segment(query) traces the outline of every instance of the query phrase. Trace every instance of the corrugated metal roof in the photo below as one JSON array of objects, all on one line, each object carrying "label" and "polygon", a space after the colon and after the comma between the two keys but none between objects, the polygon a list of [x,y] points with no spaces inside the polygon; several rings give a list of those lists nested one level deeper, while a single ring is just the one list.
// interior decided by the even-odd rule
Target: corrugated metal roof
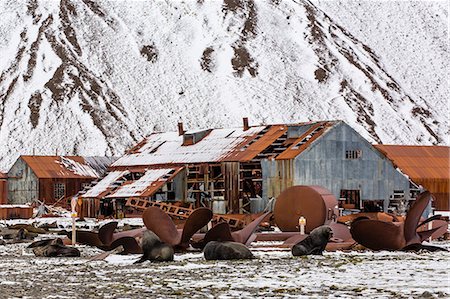
[{"label": "corrugated metal roof", "polygon": [[447,180],[447,185],[450,178],[450,147],[444,146],[417,146],[395,145],[375,145],[376,148],[385,155],[399,168],[412,179],[442,179]]},{"label": "corrugated metal roof", "polygon": [[225,159],[231,153],[240,149],[251,140],[257,137],[259,132],[266,128],[265,126],[259,126],[257,127],[252,127],[245,131],[241,128],[219,129],[213,129],[210,133],[197,143],[190,145],[183,145],[183,136],[179,136],[177,132],[159,133],[150,135],[144,143],[140,143],[139,146],[133,149],[132,153],[124,156],[115,162],[111,167],[129,166],[178,164],[195,163],[219,162]]},{"label": "corrugated metal roof", "polygon": [[313,125],[303,134],[298,138],[283,152],[274,159],[278,160],[293,159],[301,153],[307,148],[316,140],[326,132],[326,129],[337,123],[333,122],[325,121],[327,122],[319,122]]},{"label": "corrugated metal roof", "polygon": [[137,180],[127,183],[123,185],[117,189],[111,194],[106,196],[106,198],[117,198],[140,197],[150,197],[167,182],[172,180],[184,167],[175,167],[171,168],[167,168],[151,169],[146,170],[143,176]]},{"label": "corrugated metal roof", "polygon": [[[243,162],[250,161],[269,147],[279,138],[286,133],[289,127],[312,127],[294,141],[285,151],[278,155],[277,159],[293,159],[324,133],[328,127],[332,126],[337,123],[333,121],[325,121],[323,122],[313,122],[293,124],[286,124],[252,127],[245,131],[241,128],[217,129],[210,130],[208,134],[197,143],[190,145],[183,145],[183,137],[176,132],[158,133],[152,134],[145,140],[141,142],[120,159],[113,163],[112,167],[117,170],[125,167],[129,167],[197,163],[202,163],[230,161]],[[299,145],[308,135],[307,141]]]},{"label": "corrugated metal roof", "polygon": [[130,173],[130,171],[126,170],[124,171],[113,171],[109,172],[106,176],[84,194],[80,197],[86,198],[90,198],[101,197],[104,195],[108,194],[108,191],[113,188],[113,184],[123,177],[124,176]]},{"label": "corrugated metal roof", "polygon": [[257,139],[250,140],[245,144],[243,144],[235,150],[228,155],[223,161],[238,161],[242,162],[251,160],[254,158],[265,149],[270,146],[273,142],[287,132],[288,126],[284,125],[272,125],[269,129],[264,135]]},{"label": "corrugated metal roof", "polygon": [[[21,156],[20,158],[29,166],[38,178],[62,178],[66,179],[89,178],[97,178],[103,174],[98,171],[102,168],[98,165],[103,163],[110,164],[111,160],[109,159],[96,159],[93,157],[67,156]],[[95,162],[95,168],[88,164],[88,159]],[[106,165],[103,169],[106,170]]]}]

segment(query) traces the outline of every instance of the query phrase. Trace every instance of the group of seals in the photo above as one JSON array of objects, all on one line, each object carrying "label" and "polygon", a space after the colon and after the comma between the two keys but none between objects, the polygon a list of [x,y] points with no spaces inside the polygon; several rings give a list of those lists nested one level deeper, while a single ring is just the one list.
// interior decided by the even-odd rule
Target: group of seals
[{"label": "group of seals", "polygon": [[60,238],[50,239],[37,241],[30,244],[27,248],[32,248],[34,254],[38,257],[80,257],[80,252],[77,248],[65,246]]}]

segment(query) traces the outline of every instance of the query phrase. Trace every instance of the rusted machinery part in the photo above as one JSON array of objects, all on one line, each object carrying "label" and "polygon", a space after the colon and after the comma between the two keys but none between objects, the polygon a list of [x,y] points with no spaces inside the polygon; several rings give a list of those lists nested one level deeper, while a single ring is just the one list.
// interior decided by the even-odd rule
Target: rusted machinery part
[{"label": "rusted machinery part", "polygon": [[404,230],[404,222],[397,223],[378,221],[380,220],[361,219],[352,223],[350,231],[354,240],[360,244],[372,250],[398,250],[406,246],[403,230]]},{"label": "rusted machinery part", "polygon": [[123,231],[117,232],[112,235],[112,240],[114,241],[122,237],[126,237],[127,236],[136,238],[141,237],[142,237],[144,231],[145,231],[148,229],[145,227],[141,228],[140,228]]},{"label": "rusted machinery part", "polygon": [[115,221],[104,224],[99,230],[98,235],[98,236],[100,240],[103,244],[108,245],[112,243],[114,241],[113,238],[114,231],[116,230],[118,223]]},{"label": "rusted machinery part", "polygon": [[447,221],[441,220],[435,220],[433,221],[432,222],[432,228],[438,228],[431,236],[432,239],[437,239],[445,235],[448,231],[448,227],[449,223]]},{"label": "rusted machinery part", "polygon": [[114,241],[106,248],[103,249],[108,251],[112,250],[120,246],[123,246],[123,251],[119,254],[125,254],[123,255],[130,254],[142,254],[142,250],[136,239],[134,237],[126,236],[118,239]]},{"label": "rusted machinery part", "polygon": [[[105,245],[99,238],[98,233],[90,231],[86,231],[78,230],[76,232],[76,242],[80,244],[84,244],[86,245],[98,247],[100,248]],[[70,240],[72,237],[72,232],[68,232],[68,234],[67,234]]]},{"label": "rusted machinery part", "polygon": [[271,232],[269,233],[255,233],[256,237],[255,241],[285,241],[291,237],[294,236],[299,235],[299,232]]},{"label": "rusted machinery part", "polygon": [[352,247],[357,243],[353,241],[349,241],[347,242],[337,242],[339,243],[331,242],[327,243],[325,250],[326,251],[336,251],[351,250],[352,248]]},{"label": "rusted machinery part", "polygon": [[233,236],[232,238],[230,227],[228,223],[226,222],[220,222],[213,227],[209,230],[208,230],[204,236],[203,240],[200,241],[193,245],[196,248],[200,248],[202,249],[208,242],[213,241],[219,241],[223,242],[228,241],[234,241]]},{"label": "rusted machinery part", "polygon": [[268,217],[268,215],[272,213],[270,212],[266,212],[261,215],[246,226],[242,229],[234,232],[231,234],[235,242],[238,242],[249,246],[248,242],[253,233],[255,232],[261,222]]},{"label": "rusted machinery part", "polygon": [[348,226],[344,224],[338,223],[332,222],[334,223],[329,224],[333,232],[333,238],[337,238],[343,241],[344,242],[354,242],[354,241],[350,232],[350,230]]},{"label": "rusted machinery part", "polygon": [[401,222],[405,220],[402,217],[394,215],[394,214],[382,212],[360,212],[362,213],[357,213],[338,217],[337,219],[337,223],[350,224],[356,219],[360,217],[367,217],[367,219],[384,221],[385,222]]},{"label": "rusted machinery part", "polygon": [[412,251],[417,252],[422,250],[426,250],[431,252],[442,251],[449,251],[446,249],[441,247],[429,245],[424,245],[420,243],[414,243],[402,248],[402,251]]},{"label": "rusted machinery part", "polygon": [[298,231],[298,222],[300,217],[303,216],[306,220],[305,232],[308,233],[315,228],[325,224],[329,224],[332,220],[334,216],[334,210],[338,203],[336,198],[332,195],[330,191],[320,186],[294,186],[287,189],[280,194],[275,202],[274,213],[275,222],[282,231]]},{"label": "rusted machinery part", "polygon": [[213,216],[213,214],[211,210],[207,208],[197,208],[191,213],[185,223],[183,228],[181,240],[179,245],[186,248],[189,246],[190,239],[196,232],[209,223]]},{"label": "rusted machinery part", "polygon": [[431,200],[431,193],[427,191],[420,193],[408,211],[404,223],[404,236],[406,244],[407,245],[415,243],[420,243],[421,241],[419,236],[417,230],[421,216],[424,212]]},{"label": "rusted machinery part", "polygon": [[287,247],[291,247],[300,242],[304,240],[304,239],[309,236],[306,234],[302,235],[299,233],[295,234],[297,235],[292,236],[284,241],[283,244],[283,245]]},{"label": "rusted machinery part", "polygon": [[180,245],[181,236],[172,220],[164,211],[159,208],[155,207],[148,207],[144,212],[142,216],[145,225],[147,229],[153,232],[164,242],[172,246]]}]

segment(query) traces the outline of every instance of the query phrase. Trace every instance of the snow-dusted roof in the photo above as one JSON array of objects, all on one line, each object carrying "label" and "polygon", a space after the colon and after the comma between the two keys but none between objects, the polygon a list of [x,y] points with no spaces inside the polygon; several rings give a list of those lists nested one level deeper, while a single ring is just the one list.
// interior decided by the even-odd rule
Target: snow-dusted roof
[{"label": "snow-dusted roof", "polygon": [[19,156],[33,171],[38,178],[57,178],[72,179],[83,178],[81,179],[97,178],[101,177],[106,171],[107,167],[116,160],[116,158],[110,157],[92,157],[70,156]]},{"label": "snow-dusted roof", "polygon": [[161,187],[171,176],[178,168],[163,168],[161,169],[152,169],[146,170],[145,174],[140,178],[132,183],[123,185],[113,193],[105,197],[107,198],[137,197],[145,195],[149,196],[147,191],[155,191]]},{"label": "snow-dusted roof", "polygon": [[98,197],[98,196],[112,187],[112,184],[125,175],[129,173],[129,171],[112,171],[99,182],[85,193],[81,196],[84,198],[91,198]]},{"label": "snow-dusted roof", "polygon": [[111,167],[130,166],[157,165],[166,164],[175,164],[213,162],[218,162],[224,159],[233,152],[239,150],[240,146],[247,141],[252,139],[266,127],[264,126],[252,127],[245,131],[241,128],[214,129],[207,135],[197,143],[190,145],[183,145],[183,136],[179,136],[177,132],[160,133],[150,135],[141,145],[141,147],[124,156],[115,162]]}]

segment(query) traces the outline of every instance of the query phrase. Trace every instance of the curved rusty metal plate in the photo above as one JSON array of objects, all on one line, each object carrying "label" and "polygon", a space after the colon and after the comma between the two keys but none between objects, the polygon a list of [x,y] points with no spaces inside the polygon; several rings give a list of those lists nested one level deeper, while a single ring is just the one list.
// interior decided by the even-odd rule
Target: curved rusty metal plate
[{"label": "curved rusty metal plate", "polygon": [[261,215],[254,220],[242,229],[238,231],[232,233],[232,236],[235,242],[237,242],[248,245],[247,244],[247,243],[252,235],[258,227],[259,225],[271,212],[266,212]]},{"label": "curved rusty metal plate", "polygon": [[[77,231],[76,232],[76,239],[77,243],[92,246],[99,247],[99,248],[104,245],[101,241],[98,236],[98,233],[90,231],[85,231],[79,230]],[[72,238],[72,234],[73,233],[69,232],[67,234],[70,240]]]},{"label": "curved rusty metal plate", "polygon": [[406,246],[406,244],[403,232],[404,228],[404,222],[396,223],[379,221],[377,220],[362,219],[352,223],[350,231],[354,240],[360,244],[372,250],[398,250]]},{"label": "curved rusty metal plate", "polygon": [[124,250],[119,254],[142,254],[142,250],[135,238],[127,236],[126,237],[122,237],[112,242],[108,249],[104,249],[107,250],[112,250],[122,245]]},{"label": "curved rusty metal plate", "polygon": [[431,200],[431,196],[430,192],[427,191],[420,193],[415,201],[408,211],[404,223],[404,235],[405,241],[407,245],[421,242],[420,238],[417,232],[417,228],[422,215]]},{"label": "curved rusty metal plate", "polygon": [[336,238],[343,240],[343,242],[354,242],[354,241],[350,232],[350,230],[347,225],[346,225],[339,223],[332,223],[328,225],[331,227],[331,228],[333,232],[333,237]]},{"label": "curved rusty metal plate", "polygon": [[213,212],[210,209],[201,207],[203,208],[198,208],[193,211],[189,216],[184,225],[180,245],[183,247],[189,247],[189,242],[191,238],[196,232],[209,223],[213,216]]},{"label": "curved rusty metal plate", "polygon": [[116,230],[118,223],[114,221],[112,222],[107,223],[101,227],[100,228],[98,234],[98,236],[100,240],[103,244],[108,245],[112,243],[114,241],[113,238],[114,231]]},{"label": "curved rusty metal plate", "polygon": [[305,232],[308,233],[315,228],[325,224],[329,224],[332,221],[334,210],[338,203],[336,198],[332,195],[330,191],[325,188],[318,186],[294,186],[287,189],[280,194],[275,202],[274,213],[275,222],[282,231],[298,231],[298,221],[301,216],[306,217],[306,223]]},{"label": "curved rusty metal plate", "polygon": [[203,246],[205,246],[208,242],[213,241],[218,241],[222,242],[229,241],[234,241],[230,229],[229,224],[225,222],[220,222],[210,229],[205,235],[203,242]]},{"label": "curved rusty metal plate", "polygon": [[148,207],[144,212],[142,217],[144,223],[148,230],[150,230],[156,234],[162,241],[170,245],[175,246],[179,244],[181,240],[181,236],[171,218],[164,211],[157,207]]}]

